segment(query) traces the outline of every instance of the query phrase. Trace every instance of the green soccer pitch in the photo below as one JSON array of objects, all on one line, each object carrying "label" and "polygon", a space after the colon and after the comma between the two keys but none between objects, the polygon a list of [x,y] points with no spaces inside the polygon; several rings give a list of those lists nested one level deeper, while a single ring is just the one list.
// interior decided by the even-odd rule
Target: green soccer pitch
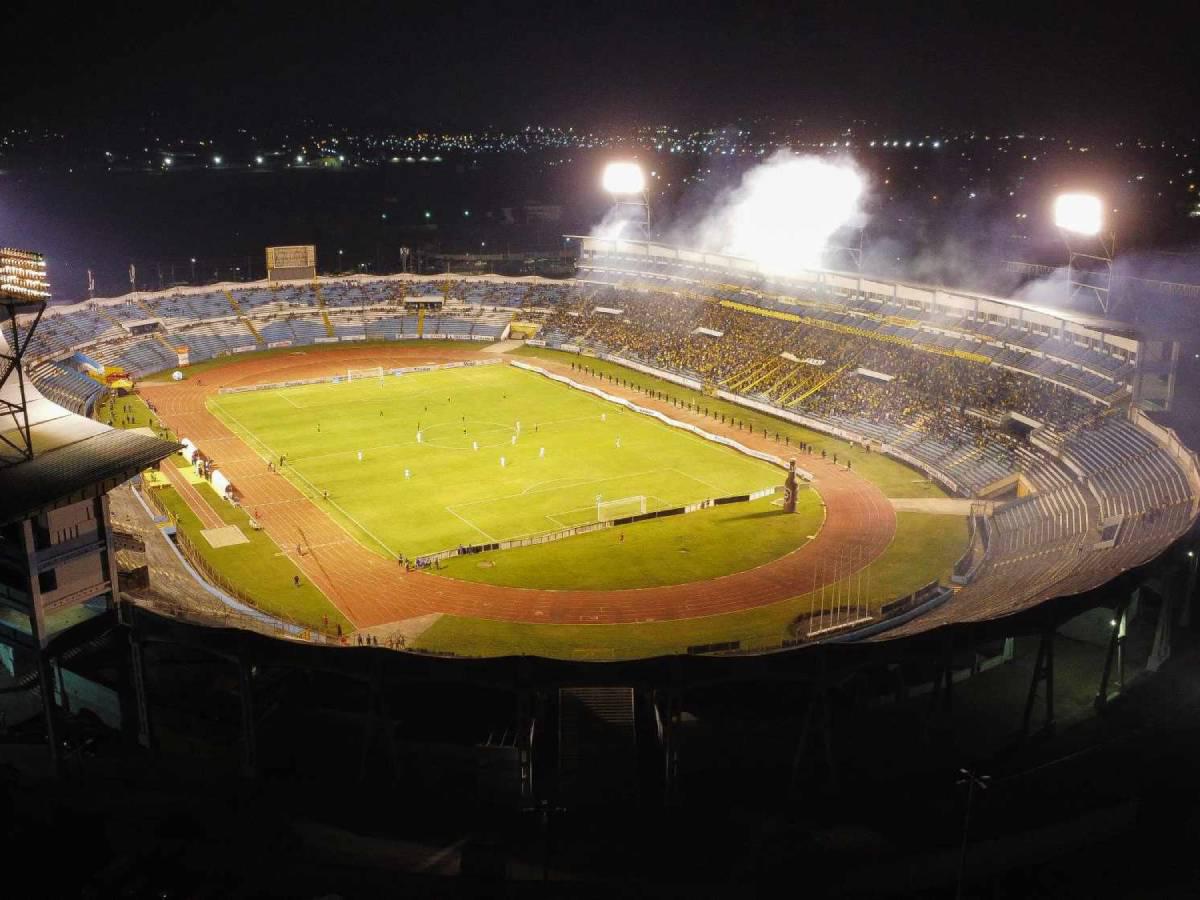
[{"label": "green soccer pitch", "polygon": [[642,498],[648,511],[716,497],[748,493],[783,483],[784,473],[779,468],[531,372],[504,365],[486,365],[222,395],[209,399],[209,408],[263,458],[287,457],[282,472],[315,500],[329,494],[328,508],[361,542],[375,552],[412,557],[465,544],[498,541],[562,529],[598,520],[597,501],[629,500],[608,508],[607,517],[639,512]]}]

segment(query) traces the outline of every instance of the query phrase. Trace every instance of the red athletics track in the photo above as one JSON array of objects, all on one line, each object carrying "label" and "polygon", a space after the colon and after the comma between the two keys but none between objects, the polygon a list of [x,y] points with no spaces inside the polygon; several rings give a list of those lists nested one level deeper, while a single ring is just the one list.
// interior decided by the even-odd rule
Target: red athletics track
[{"label": "red athletics track", "polygon": [[[759,607],[803,594],[821,585],[819,561],[848,550],[868,562],[879,556],[891,542],[896,528],[895,512],[886,497],[872,483],[825,461],[806,456],[802,463],[817,477],[813,485],[826,504],[826,520],[817,537],[800,549],[754,569],[692,584],[609,591],[550,591],[494,586],[454,580],[425,572],[408,572],[362,546],[280,474],[267,472],[264,461],[205,408],[205,397],[223,386],[246,385],[345,373],[347,367],[396,366],[479,358],[478,354],[422,344],[418,346],[373,346],[246,358],[209,371],[182,382],[147,383],[139,387],[176,434],[189,438],[212,459],[243,495],[243,507],[257,515],[270,537],[357,627],[368,627],[432,613],[532,623],[627,623],[691,618]],[[681,421],[690,421],[714,433],[723,433],[755,448],[778,454],[779,446],[617,386],[570,370],[569,366],[536,359],[538,365],[662,411]]]}]

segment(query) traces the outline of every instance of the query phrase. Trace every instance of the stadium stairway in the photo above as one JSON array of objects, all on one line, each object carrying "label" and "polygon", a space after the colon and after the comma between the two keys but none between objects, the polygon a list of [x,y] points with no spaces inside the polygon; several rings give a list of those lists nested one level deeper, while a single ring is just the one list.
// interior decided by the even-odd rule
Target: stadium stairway
[{"label": "stadium stairway", "polygon": [[324,296],[321,290],[319,283],[314,282],[314,291],[327,337],[336,337],[336,330],[329,316]]},{"label": "stadium stairway", "polygon": [[559,689],[559,795],[569,806],[592,806],[637,801],[638,767],[633,689],[628,687],[580,687]]},{"label": "stadium stairway", "polygon": [[162,331],[155,331],[154,334],[155,338],[168,350],[174,355],[176,352],[176,345],[171,343]]},{"label": "stadium stairway", "polygon": [[96,312],[116,328],[121,329],[122,325],[119,319],[110,314],[103,306],[96,306],[95,311]]},{"label": "stadium stairway", "polygon": [[225,290],[224,293],[238,319],[254,337],[256,344],[263,345],[264,341],[252,322],[245,314],[232,292]]},{"label": "stadium stairway", "polygon": [[813,383],[806,383],[801,385],[798,390],[790,392],[780,399],[781,405],[787,407],[803,401],[840,377],[850,364],[846,363],[833,372]]}]

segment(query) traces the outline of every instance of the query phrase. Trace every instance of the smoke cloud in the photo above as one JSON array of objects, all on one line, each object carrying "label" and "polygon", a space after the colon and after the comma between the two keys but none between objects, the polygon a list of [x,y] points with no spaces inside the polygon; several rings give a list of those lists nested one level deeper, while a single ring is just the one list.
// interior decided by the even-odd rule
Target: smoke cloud
[{"label": "smoke cloud", "polygon": [[797,155],[783,149],[745,173],[739,185],[718,198],[715,204],[687,234],[678,236],[682,245],[754,259],[767,273],[786,275],[817,266],[832,234],[849,225],[857,226],[865,222],[861,206],[866,180],[851,160]]}]

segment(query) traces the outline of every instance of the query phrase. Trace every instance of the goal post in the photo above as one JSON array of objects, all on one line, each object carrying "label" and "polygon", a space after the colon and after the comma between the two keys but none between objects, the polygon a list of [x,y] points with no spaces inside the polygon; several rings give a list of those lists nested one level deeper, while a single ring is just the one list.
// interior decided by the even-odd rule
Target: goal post
[{"label": "goal post", "polygon": [[360,380],[366,378],[376,378],[382,380],[385,374],[384,370],[382,366],[378,366],[371,368],[349,368],[347,371],[347,380],[350,381]]},{"label": "goal post", "polygon": [[645,514],[647,510],[646,496],[642,495],[610,500],[598,499],[596,503],[597,521],[607,521],[633,515]]}]

